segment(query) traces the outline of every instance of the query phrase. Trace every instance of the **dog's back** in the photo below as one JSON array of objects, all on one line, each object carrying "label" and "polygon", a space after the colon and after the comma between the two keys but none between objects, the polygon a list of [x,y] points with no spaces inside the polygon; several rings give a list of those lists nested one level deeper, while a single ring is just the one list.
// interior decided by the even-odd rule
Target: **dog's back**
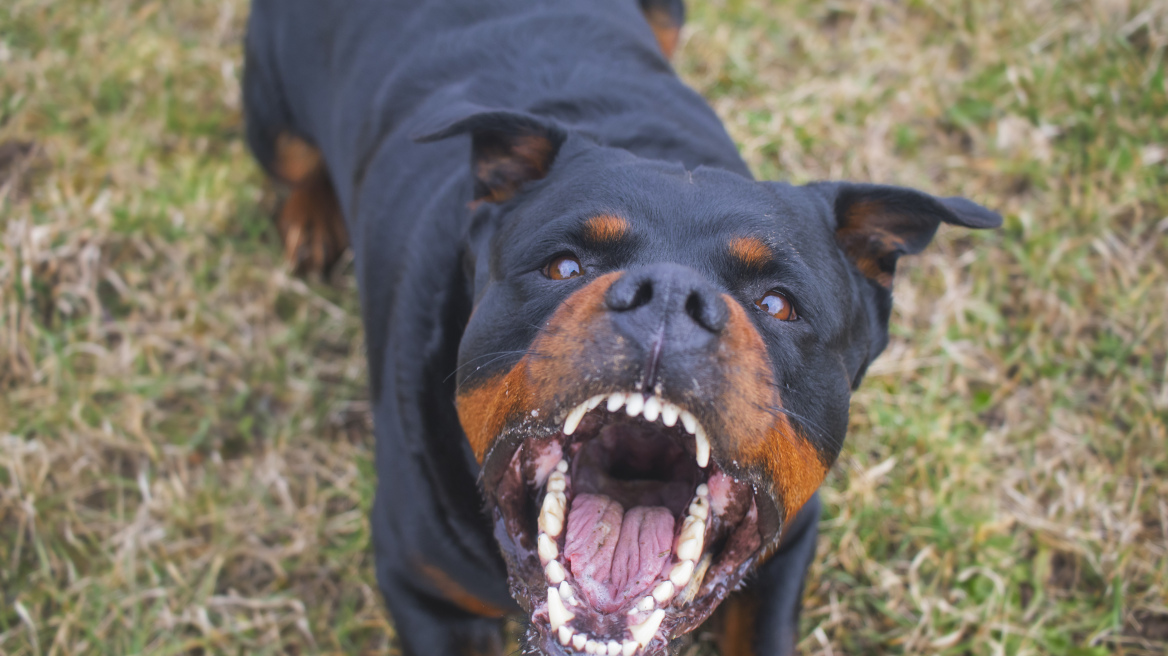
[{"label": "dog's back", "polygon": [[401,148],[410,148],[409,136],[453,118],[466,104],[526,111],[553,119],[641,156],[685,163],[688,168],[708,164],[750,175],[720,123],[705,101],[676,78],[637,0],[433,0],[426,2],[259,0],[254,5],[246,46],[248,65],[246,85],[249,142],[263,164],[271,163],[278,133],[291,130],[323,150],[344,209],[350,207],[363,175],[358,164],[376,157],[373,151],[397,135]]}]

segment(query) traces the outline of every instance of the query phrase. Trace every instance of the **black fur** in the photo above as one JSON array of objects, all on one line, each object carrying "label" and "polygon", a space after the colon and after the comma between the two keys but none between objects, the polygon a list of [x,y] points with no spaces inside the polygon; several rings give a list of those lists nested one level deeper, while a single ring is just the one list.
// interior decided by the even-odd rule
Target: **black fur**
[{"label": "black fur", "polygon": [[[407,654],[499,653],[501,620],[465,612],[424,570],[439,567],[469,595],[510,614],[518,612],[477,484],[480,473],[453,406],[455,389],[515,363],[552,311],[579,283],[551,285],[538,270],[552,256],[569,249],[594,273],[673,263],[741,302],[755,319],[784,392],[785,407],[830,463],[842,444],[851,389],[887,340],[889,292],[862,275],[834,241],[845,207],[859,200],[877,201],[913,218],[906,254],[920,251],[941,221],[978,228],[998,225],[997,216],[963,199],[940,200],[911,190],[835,183],[803,187],[755,182],[712,109],[673,74],[635,0],[329,0],[255,0],[247,34],[244,89],[249,143],[260,163],[271,168],[276,135],[289,131],[320,147],[340,202],[354,252],[366,336],[377,445],[378,486],[372,517],[377,576]],[[758,653],[783,654],[793,645],[802,576],[814,552],[816,516],[808,510],[793,537],[753,580],[765,599]],[[634,224],[634,238],[609,251],[582,244],[574,230],[581,220],[596,213],[621,213]],[[513,138],[533,134],[549,137],[552,146],[543,180],[521,168],[477,169],[509,154]],[[778,256],[762,271],[748,271],[719,256],[726,236],[755,234],[771,243]],[[751,300],[777,285],[794,297],[802,321],[782,326],[756,311]],[[498,203],[480,201],[509,184],[519,193]],[[680,375],[686,362],[664,363],[660,376]],[[684,15],[680,1],[661,2],[680,23]]]}]

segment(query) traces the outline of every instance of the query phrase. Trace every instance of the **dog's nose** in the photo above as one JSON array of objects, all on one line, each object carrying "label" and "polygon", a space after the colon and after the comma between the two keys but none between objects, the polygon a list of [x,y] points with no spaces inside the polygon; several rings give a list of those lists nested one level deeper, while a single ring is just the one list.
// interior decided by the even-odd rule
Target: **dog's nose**
[{"label": "dog's nose", "polygon": [[716,340],[726,326],[729,314],[728,309],[720,293],[707,279],[694,269],[674,263],[660,263],[625,272],[606,292],[605,302],[621,332],[651,351],[658,351],[664,347],[668,350],[688,351],[705,346]]}]

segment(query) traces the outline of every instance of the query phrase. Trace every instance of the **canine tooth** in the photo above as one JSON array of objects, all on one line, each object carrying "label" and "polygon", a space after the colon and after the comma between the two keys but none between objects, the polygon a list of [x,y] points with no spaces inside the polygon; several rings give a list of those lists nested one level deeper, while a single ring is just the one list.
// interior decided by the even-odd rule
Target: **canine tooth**
[{"label": "canine tooth", "polygon": [[709,513],[709,502],[705,496],[701,496],[699,495],[694,498],[688,509],[689,516],[696,517],[704,521],[708,519]]},{"label": "canine tooth", "polygon": [[695,566],[694,560],[683,560],[674,566],[669,576],[669,580],[678,588],[682,588],[690,579],[693,573]]},{"label": "canine tooth", "polygon": [[625,402],[625,396],[621,393],[613,393],[608,398],[606,407],[609,412],[615,412],[623,406]]},{"label": "canine tooth", "polygon": [[668,427],[673,427],[677,421],[681,411],[679,407],[671,403],[665,402],[662,407],[661,418],[664,425]]},{"label": "canine tooth", "polygon": [[679,415],[679,417],[686,431],[691,434],[695,433],[697,422],[693,414],[688,411],[682,410]]},{"label": "canine tooth", "polygon": [[622,656],[633,656],[639,646],[637,642],[626,640],[622,644]]},{"label": "canine tooth", "polygon": [[712,555],[707,553],[702,558],[695,570],[693,577],[687,586],[681,592],[678,597],[678,605],[683,606],[691,603],[696,596],[712,561]]},{"label": "canine tooth", "polygon": [[603,395],[599,395],[592,397],[586,402],[587,408],[589,410],[595,409],[606,397]]},{"label": "canine tooth", "polygon": [[558,547],[555,540],[545,533],[540,533],[537,539],[537,548],[538,554],[542,562],[546,565],[549,561],[553,561],[558,555]]},{"label": "canine tooth", "polygon": [[558,628],[558,637],[561,644],[567,647],[573,636],[573,629],[565,625]]},{"label": "canine tooth", "polygon": [[563,432],[566,436],[573,434],[584,416],[588,410],[587,404],[580,404],[574,408],[569,414],[564,425]]},{"label": "canine tooth", "polygon": [[573,647],[578,651],[582,650],[586,647],[587,637],[583,634],[577,634],[573,636],[572,641]]},{"label": "canine tooth", "polygon": [[563,527],[566,502],[566,496],[561,492],[548,492],[545,497],[538,520],[539,529],[552,537],[558,537]]},{"label": "canine tooth", "polygon": [[553,630],[558,631],[559,628],[574,619],[575,615],[568,610],[564,605],[557,589],[553,588],[548,588],[548,602],[549,622]]},{"label": "canine tooth", "polygon": [[701,483],[697,488],[696,492],[698,496],[703,497],[707,497],[709,493],[709,487],[706,483]]},{"label": "canine tooth", "polygon": [[643,622],[637,625],[630,625],[629,629],[634,639],[638,643],[643,647],[647,646],[652,640],[665,616],[665,612],[661,609],[657,609]]},{"label": "canine tooth", "polygon": [[672,597],[675,591],[675,587],[671,581],[664,581],[656,586],[652,592],[652,596],[658,603],[663,604],[669,601]]},{"label": "canine tooth", "polygon": [[[567,473],[569,466],[566,460],[560,460],[556,466],[556,470],[562,473]],[[708,492],[708,485],[706,488]],[[699,486],[699,490],[702,488]]]},{"label": "canine tooth", "polygon": [[548,582],[557,586],[566,580],[566,574],[563,568],[557,560],[550,560],[545,567],[545,572]]},{"label": "canine tooth", "polygon": [[637,610],[644,612],[650,612],[656,608],[656,602],[652,596],[647,596],[638,603]]},{"label": "canine tooth", "polygon": [[617,656],[621,653],[622,647],[620,643],[613,640],[608,642],[607,647],[607,652],[608,656]]},{"label": "canine tooth", "polygon": [[626,404],[626,412],[631,418],[640,415],[645,405],[644,397],[641,394],[635,393],[628,397]]},{"label": "canine tooth", "polygon": [[698,424],[695,434],[696,458],[697,464],[704,469],[709,463],[710,453],[710,444],[704,429]]},{"label": "canine tooth", "polygon": [[644,404],[643,415],[647,421],[655,422],[659,416],[661,411],[661,400],[655,396],[651,396]]}]

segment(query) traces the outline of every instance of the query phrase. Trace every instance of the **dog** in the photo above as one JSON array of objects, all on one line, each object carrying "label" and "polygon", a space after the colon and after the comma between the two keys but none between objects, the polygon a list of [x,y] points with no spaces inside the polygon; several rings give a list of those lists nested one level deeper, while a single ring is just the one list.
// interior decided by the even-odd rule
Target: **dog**
[{"label": "dog", "polygon": [[326,271],[351,246],[363,317],[374,418],[378,483],[371,520],[377,579],[406,655],[502,655],[504,618],[525,617],[525,653],[637,655],[676,653],[690,631],[708,621],[726,655],[785,655],[794,652],[804,577],[815,553],[820,506],[816,492],[845,440],[850,395],[886,342],[897,259],[923,250],[942,223],[979,229],[999,227],[1001,216],[966,199],[872,184],[827,181],[803,185],[755,181],[711,107],[677,78],[669,62],[685,12],[679,0],[255,0],[246,35],[244,91],[248,143],[259,163],[290,190],[276,221],[290,262],[301,271]]}]

